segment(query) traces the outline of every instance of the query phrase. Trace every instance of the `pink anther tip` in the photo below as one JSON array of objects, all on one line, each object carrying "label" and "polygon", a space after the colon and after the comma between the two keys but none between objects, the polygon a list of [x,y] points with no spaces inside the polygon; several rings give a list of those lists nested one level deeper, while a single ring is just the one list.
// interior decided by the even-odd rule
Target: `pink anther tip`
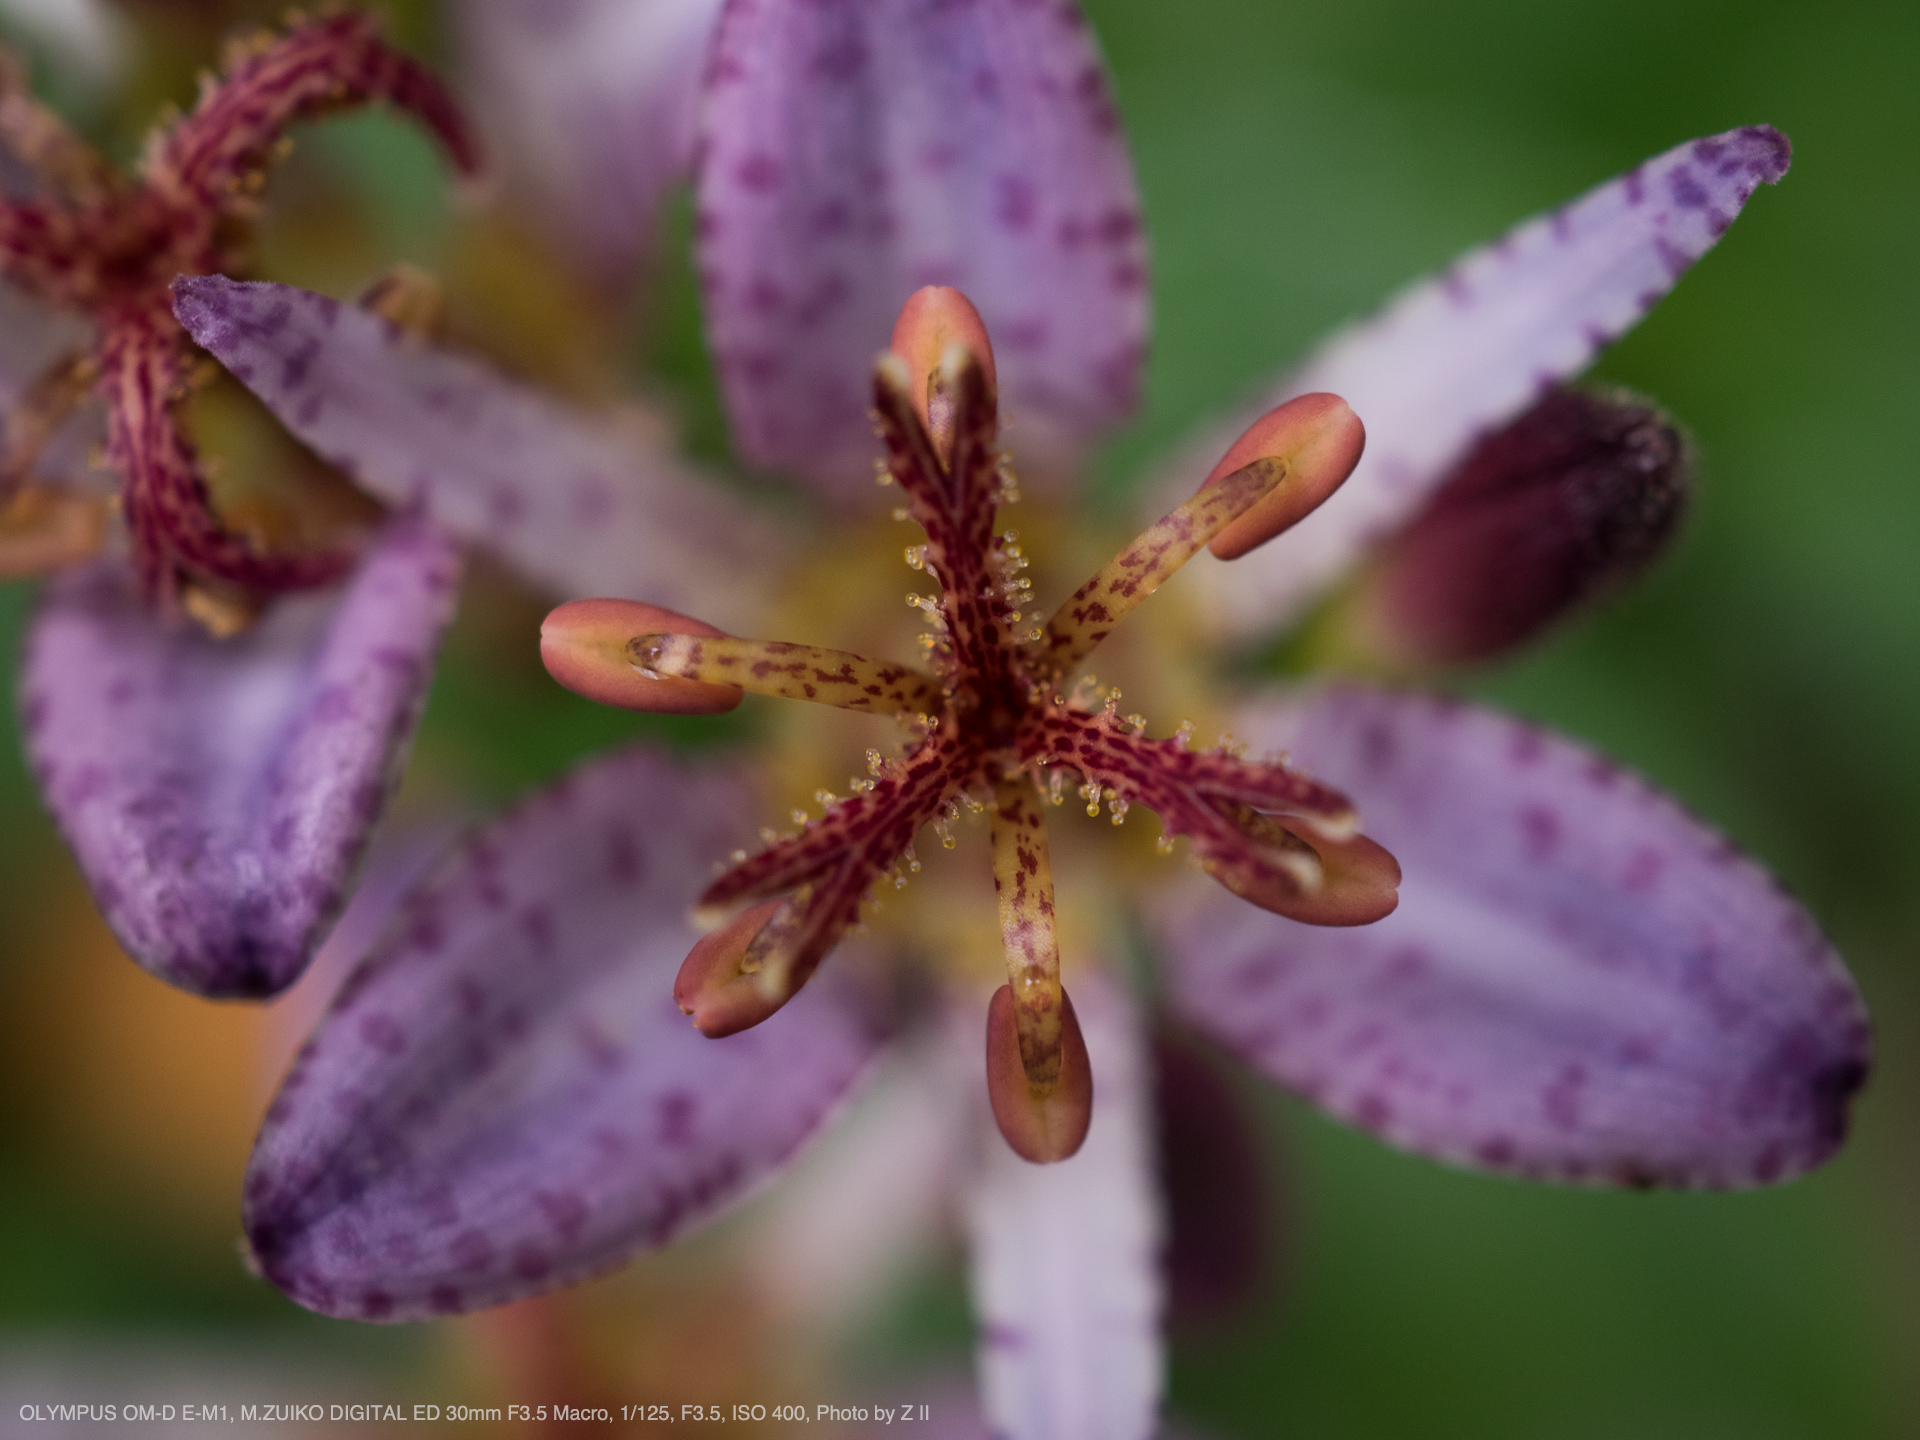
[{"label": "pink anther tip", "polygon": [[1362,455],[1366,435],[1360,419],[1340,396],[1323,393],[1300,396],[1264,414],[1236,440],[1203,483],[1210,485],[1258,459],[1278,458],[1288,466],[1288,475],[1272,492],[1221,531],[1211,543],[1211,552],[1222,561],[1238,558],[1299,522],[1329,497],[1349,477]]},{"label": "pink anther tip", "polygon": [[642,635],[664,633],[720,636],[725,633],[699,620],[644,603],[615,599],[589,599],[569,602],[551,611],[542,624],[541,655],[548,671],[562,686],[597,702],[639,711],[673,714],[711,714],[729,711],[738,705],[744,692],[738,687],[677,678],[645,676],[635,665],[628,644]]},{"label": "pink anther tip", "polygon": [[1057,1082],[1042,1095],[1029,1083],[1021,1058],[1012,988],[1004,984],[993,995],[988,1010],[986,1063],[989,1097],[996,1124],[1012,1150],[1032,1163],[1049,1163],[1069,1158],[1080,1149],[1090,1126],[1093,1101],[1093,1079],[1085,1043],[1070,998],[1062,993],[1061,1068]]}]

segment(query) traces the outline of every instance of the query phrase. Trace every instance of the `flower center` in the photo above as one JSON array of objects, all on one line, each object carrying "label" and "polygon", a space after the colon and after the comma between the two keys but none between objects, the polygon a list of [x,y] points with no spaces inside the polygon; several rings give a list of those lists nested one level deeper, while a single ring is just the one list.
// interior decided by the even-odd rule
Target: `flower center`
[{"label": "flower center", "polygon": [[[905,552],[908,564],[937,582],[938,594],[908,596],[927,618],[925,669],[804,644],[737,639],[643,606],[655,622],[620,642],[619,659],[646,687],[699,686],[722,701],[745,690],[897,717],[906,727],[899,755],[868,751],[869,771],[844,798],[821,792],[819,818],[796,811],[793,833],[765,832],[758,853],[739,852],[699,899],[699,913],[720,926],[694,947],[675,992],[704,1034],[723,1036],[761,1022],[788,1001],[860,916],[863,901],[913,859],[913,840],[928,825],[948,844],[962,805],[987,812],[1009,982],[989,1008],[988,1071],[995,1114],[1014,1149],[1034,1160],[1065,1158],[1080,1144],[1091,1110],[1090,1074],[1061,976],[1043,806],[1060,803],[1071,781],[1093,816],[1105,801],[1117,824],[1136,803],[1160,816],[1163,851],[1185,835],[1206,872],[1252,903],[1316,923],[1359,923],[1386,913],[1398,875],[1390,856],[1361,836],[1346,798],[1273,760],[1250,762],[1233,747],[1191,751],[1188,726],[1167,739],[1147,739],[1144,716],[1119,716],[1117,691],[1100,704],[1070,677],[1125,616],[1228,526],[1297,478],[1283,453],[1258,456],[1205,488],[1134,540],[1042,622],[1015,532],[996,530],[998,507],[1017,499],[1017,482],[997,443],[997,406],[986,334],[964,299],[948,291],[969,318],[927,371],[914,372],[912,333],[876,365],[873,415],[885,452],[880,475],[906,498],[896,517],[916,522],[926,539]],[[549,663],[565,682],[612,699],[634,681],[580,674],[557,650],[595,623],[603,646],[620,630],[617,602],[591,601],[557,611],[548,624]]]}]

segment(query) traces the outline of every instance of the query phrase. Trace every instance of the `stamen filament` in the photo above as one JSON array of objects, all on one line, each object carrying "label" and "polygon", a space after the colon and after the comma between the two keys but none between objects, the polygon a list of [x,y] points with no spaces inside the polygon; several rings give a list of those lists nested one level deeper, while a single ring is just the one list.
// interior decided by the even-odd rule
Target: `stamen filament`
[{"label": "stamen filament", "polygon": [[676,633],[653,633],[636,636],[627,647],[632,663],[648,676],[733,685],[758,694],[809,701],[877,714],[937,714],[945,702],[941,685],[931,677],[904,666],[851,653],[800,644]]},{"label": "stamen filament", "polygon": [[1044,1097],[1059,1080],[1061,1064],[1061,985],[1053,890],[1045,826],[1038,792],[1023,772],[996,783],[991,824],[991,842],[995,886],[1022,1067],[1036,1098]]},{"label": "stamen filament", "polygon": [[1213,539],[1218,533],[1281,483],[1288,473],[1285,462],[1271,457],[1253,461],[1214,485],[1207,486],[1140,535],[1071,596],[1049,620],[1038,658],[1062,676],[1084,660],[1124,617]]}]

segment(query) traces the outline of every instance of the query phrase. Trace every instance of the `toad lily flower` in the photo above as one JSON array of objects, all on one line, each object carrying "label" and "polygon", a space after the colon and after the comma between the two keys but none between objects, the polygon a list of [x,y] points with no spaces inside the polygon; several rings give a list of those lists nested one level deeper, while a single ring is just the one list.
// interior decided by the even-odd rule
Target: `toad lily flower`
[{"label": "toad lily flower", "polygon": [[[298,1059],[268,1115],[247,1179],[244,1220],[258,1268],[303,1306],[386,1322],[474,1309],[591,1276],[708,1221],[782,1169],[848,1097],[912,1004],[889,1005],[888,962],[934,964],[968,1044],[969,1216],[988,1415],[1008,1436],[1113,1440],[1150,1434],[1159,1397],[1157,1230],[1139,1006],[1100,961],[1152,936],[1168,1003],[1270,1077],[1410,1151],[1498,1173],[1594,1184],[1747,1185],[1794,1176],[1833,1154],[1869,1053],[1859,996],[1807,913],[1707,827],[1599,755],[1483,710],[1387,691],[1256,692],[1234,724],[1258,749],[1285,749],[1314,775],[1150,740],[1063,680],[1125,600],[1106,571],[1056,625],[1035,611],[993,507],[1008,499],[987,416],[997,398],[1014,447],[1051,398],[1069,430],[1118,407],[1138,364],[1144,272],[1123,146],[1078,14],[1062,5],[737,4],[723,15],[700,178],[700,257],[723,384],[748,456],[802,470],[843,505],[867,394],[942,591],[926,670],[736,638],[784,631],[795,645],[839,637],[736,622],[648,587],[557,615],[548,651],[555,670],[609,700],[693,712],[726,708],[747,688],[856,694],[906,723],[908,743],[795,835],[753,838],[771,803],[744,756],[677,759],[644,744],[593,761],[486,828],[409,898]],[[1209,590],[1200,620],[1257,641],[1432,495],[1486,434],[1505,428],[1662,295],[1784,160],[1782,139],[1760,128],[1682,147],[1476,254],[1319,354],[1262,407],[1285,417],[1218,437],[1182,487],[1170,549],[1246,552],[1227,566],[1196,555],[1176,585]],[[310,443],[394,484],[483,452],[444,420],[503,394],[436,353],[389,346],[315,296],[206,279],[185,292],[193,332]],[[922,822],[941,821],[954,784],[970,786],[1000,832],[1001,946],[1018,980],[990,1012],[992,1079],[978,1085],[982,999],[943,963],[968,949],[941,886],[822,957]],[[1115,844],[1068,883],[1071,843],[1056,831],[1058,1007],[1033,816],[1069,767],[1093,795],[1153,807],[1215,874],[1200,878]],[[1368,424],[1367,454],[1328,498],[1345,460],[1291,453],[1310,411],[1281,401],[1340,393]],[[871,353],[900,304],[927,282],[957,285],[979,300],[985,328],[946,306],[907,324],[875,389]],[[1390,862],[1354,838],[1344,795],[1405,873],[1392,914],[1340,928],[1321,907],[1351,895],[1384,910]],[[1165,601],[1123,621],[1112,645],[1145,641]],[[734,918],[702,936],[686,915],[703,894]],[[1156,678],[1205,650],[1186,636],[1155,654]],[[833,552],[832,590],[858,595],[860,577]],[[304,383],[282,385],[281,362],[312,347]],[[1097,1101],[1083,1117],[1074,1028]]]},{"label": "toad lily flower", "polygon": [[[676,555],[688,535],[752,568],[765,559],[769,526],[713,488],[697,484],[648,428],[581,414],[420,340],[421,286],[382,281],[359,307],[317,303],[318,335],[300,334],[291,301],[248,309],[225,301],[229,281],[200,273],[233,263],[255,190],[287,124],[362,99],[385,98],[423,115],[465,169],[474,147],[439,84],[378,41],[371,17],[345,14],[237,47],[225,80],[209,84],[195,112],[154,138],[139,183],[112,178],[50,115],[16,92],[0,103],[12,142],[49,172],[55,196],[9,204],[10,275],[95,321],[96,336],[81,357],[68,353],[80,338],[46,328],[64,317],[4,291],[9,349],[34,341],[36,366],[12,388],[25,396],[8,433],[14,473],[22,475],[87,376],[100,376],[140,584],[111,556],[55,577],[29,631],[21,690],[28,747],[41,788],[115,932],[139,963],[178,986],[217,996],[267,996],[293,983],[326,933],[402,765],[455,597],[461,539],[484,546],[558,597],[634,586],[638,575],[671,601],[751,607],[749,583],[715,596]],[[346,567],[345,552],[284,556],[263,551],[216,520],[173,409],[193,361],[184,323],[205,343],[290,344],[257,371],[237,364],[235,378],[299,394],[283,421],[394,512],[340,594],[300,593]],[[378,427],[355,418],[333,439],[350,398],[332,366],[349,335],[390,363],[403,354],[426,371],[413,386],[376,395],[415,435],[451,442],[396,474],[358,465],[358,448]],[[102,539],[103,503],[81,490],[23,484],[0,554],[36,571],[87,559]],[[72,426],[41,453],[44,469],[60,469]],[[178,622],[176,607],[225,633],[219,640]]]},{"label": "toad lily flower", "polygon": [[[396,776],[422,702],[459,569],[450,540],[419,520],[401,516],[383,527],[340,596],[300,595],[346,576],[355,558],[344,550],[277,554],[231,528],[214,510],[193,449],[175,418],[196,360],[171,308],[174,277],[234,266],[264,177],[290,125],[342,107],[384,100],[422,119],[464,169],[476,156],[448,95],[417,64],[380,42],[370,16],[341,15],[233,46],[223,78],[205,80],[196,109],[153,133],[136,177],[121,177],[22,90],[13,69],[0,76],[0,139],[38,176],[39,192],[0,202],[0,272],[39,302],[87,317],[92,337],[55,358],[12,407],[0,486],[0,573],[56,571],[28,635],[22,688],[24,728],[37,779],[110,923],[133,956],[164,980],[211,995],[262,995],[290,983],[322,937]],[[83,488],[35,479],[36,461],[90,391],[106,403],[105,455],[120,477],[117,512],[131,557],[94,559],[108,539],[109,503]],[[23,297],[9,302],[15,320],[39,313]],[[289,596],[255,626],[255,616],[275,596]],[[180,623],[183,610],[213,633]]]},{"label": "toad lily flower", "polygon": [[862,899],[911,860],[915,837],[929,824],[945,839],[963,804],[990,812],[994,879],[1011,983],[994,994],[988,1017],[987,1084],[1002,1134],[1028,1160],[1063,1160],[1084,1140],[1093,1096],[1084,1045],[1062,979],[1042,796],[1057,804],[1070,771],[1092,816],[1106,799],[1116,824],[1138,803],[1160,815],[1164,848],[1186,835],[1203,867],[1231,891],[1266,909],[1314,924],[1364,924],[1391,911],[1398,872],[1390,856],[1360,835],[1346,798],[1276,763],[1251,763],[1228,751],[1190,752],[1187,734],[1148,741],[1144,716],[1119,717],[1116,691],[1101,710],[1082,709],[1061,693],[1077,668],[1130,612],[1211,541],[1256,541],[1301,519],[1345,479],[1361,453],[1361,425],[1335,396],[1305,396],[1262,419],[1201,491],[1135,540],[1040,624],[1016,533],[995,533],[996,507],[1018,494],[997,437],[993,350],[975,309],[955,290],[925,289],[908,301],[874,379],[875,417],[888,454],[884,479],[898,483],[927,542],[909,550],[909,563],[940,583],[940,598],[912,597],[933,621],[924,639],[932,673],[807,645],[736,640],[640,604],[589,601],[555,611],[542,633],[550,669],[581,693],[630,705],[732,702],[745,690],[906,719],[915,738],[897,760],[870,751],[870,774],[844,801],[821,797],[827,814],[726,870],[700,897],[709,912],[753,906],[693,948],[675,991],[701,1032],[718,1038],[759,1023],[788,1001],[860,914]]},{"label": "toad lily flower", "polygon": [[343,15],[233,47],[224,80],[207,79],[196,111],[153,134],[136,182],[117,176],[54,116],[21,92],[18,73],[9,74],[0,119],[9,148],[33,165],[51,195],[0,205],[0,261],[7,279],[42,300],[93,316],[97,332],[88,353],[48,373],[9,420],[4,499],[12,500],[44,444],[91,385],[108,401],[108,456],[121,477],[121,499],[138,577],[149,600],[167,604],[195,580],[268,594],[315,587],[340,577],[351,563],[346,554],[269,555],[228,529],[214,513],[191,448],[174,425],[173,405],[187,382],[189,345],[171,310],[174,277],[233,268],[241,258],[237,236],[257,210],[256,195],[290,125],[326,110],[384,99],[422,118],[464,169],[478,160],[449,96],[417,64],[379,42],[372,16]]}]

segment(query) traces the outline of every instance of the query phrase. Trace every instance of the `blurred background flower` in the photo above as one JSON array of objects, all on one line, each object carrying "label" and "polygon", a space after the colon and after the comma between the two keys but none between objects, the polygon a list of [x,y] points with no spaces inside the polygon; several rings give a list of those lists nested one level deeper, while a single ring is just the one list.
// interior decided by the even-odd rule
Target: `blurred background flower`
[{"label": "blurred background flower", "polygon": [[[1105,494],[1124,516],[1143,466],[1235,387],[1252,387],[1341,318],[1483,237],[1683,138],[1763,118],[1794,136],[1794,176],[1642,329],[1606,355],[1597,377],[1655,395],[1691,428],[1702,462],[1695,518],[1650,583],[1468,691],[1597,744],[1680,796],[1794,884],[1855,968],[1880,1026],[1880,1068],[1841,1160],[1793,1187],[1736,1197],[1571,1194],[1458,1175],[1391,1153],[1265,1092],[1243,1096],[1258,1125],[1290,1149],[1286,1288],[1174,1354],[1171,1406],[1218,1435],[1903,1436],[1920,1429],[1920,1158],[1916,1158],[1916,891],[1920,606],[1909,550],[1920,508],[1901,471],[1920,292],[1907,258],[1919,205],[1908,67],[1920,20],[1890,5],[1816,17],[1801,6],[1613,3],[1549,10],[1483,2],[1453,7],[1089,0],[1134,146],[1153,245],[1158,316],[1144,423],[1104,457]],[[835,1374],[919,1373],[972,1338],[951,1253],[919,1250],[794,1343],[796,1305],[751,1258],[764,1213],[570,1298],[466,1321],[378,1331],[317,1321],[245,1276],[234,1256],[238,1178],[292,1020],[177,997],[118,957],[12,759],[0,790],[0,1396],[110,1369],[271,1391],[290,1355],[354,1396],[448,1387],[474,1404],[530,1388],[642,1398],[849,1398]],[[334,294],[352,294],[397,258],[445,276],[455,331],[521,372],[590,396],[609,354],[651,374],[711,456],[724,444],[685,249],[687,206],[673,202],[636,344],[563,269],[520,264],[543,240],[508,207],[459,226],[428,144],[391,117],[368,115],[309,131],[275,185],[262,270]],[[534,652],[542,601],[481,566],[443,662],[400,817],[507,797],[615,738],[679,728],[589,707],[547,682]],[[75,69],[46,28],[21,34],[53,96],[120,157],[159,98],[184,103],[222,28],[271,6],[145,2],[118,7],[122,55]],[[396,6],[394,38],[443,61],[452,42],[428,6]],[[9,664],[25,596],[0,591]]]}]

